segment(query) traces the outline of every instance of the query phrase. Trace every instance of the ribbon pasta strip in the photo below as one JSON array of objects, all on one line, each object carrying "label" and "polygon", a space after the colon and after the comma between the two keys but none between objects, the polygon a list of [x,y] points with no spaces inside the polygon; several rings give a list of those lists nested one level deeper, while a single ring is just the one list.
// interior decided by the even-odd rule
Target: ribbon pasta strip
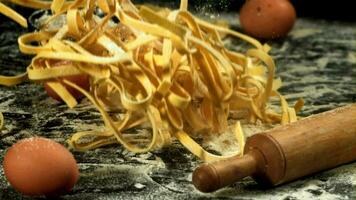
[{"label": "ribbon pasta strip", "polygon": [[[271,48],[246,35],[210,23],[197,18],[187,10],[188,0],[182,0],[178,10],[153,10],[144,6],[137,7],[128,0],[78,0],[74,1],[54,0],[50,6],[45,2],[32,0],[34,7],[44,7],[52,9],[53,14],[45,23],[51,24],[60,16],[65,16],[66,24],[51,30],[44,28],[36,32],[25,34],[19,38],[19,47],[23,53],[35,55],[25,75],[31,80],[39,82],[49,82],[51,88],[72,108],[77,103],[66,88],[71,87],[83,93],[99,111],[105,124],[105,131],[87,131],[74,134],[68,141],[71,147],[79,151],[84,151],[110,144],[119,143],[129,150],[138,153],[150,151],[170,145],[173,138],[177,139],[190,151],[203,160],[208,162],[232,156],[242,155],[245,139],[240,122],[237,122],[234,129],[235,137],[239,144],[240,150],[228,156],[215,155],[203,149],[193,138],[198,134],[219,134],[228,128],[228,118],[234,111],[244,111],[249,122],[253,123],[259,120],[266,123],[287,123],[297,120],[296,113],[303,105],[303,101],[298,101],[294,108],[289,107],[283,96],[277,91],[281,84],[280,79],[274,79],[275,64],[268,52]],[[226,34],[252,45],[246,52],[237,52],[226,48],[222,39]],[[58,81],[62,76],[84,74],[90,77],[90,91],[85,90],[74,83],[65,79]],[[269,101],[272,96],[279,97],[281,104],[281,114],[269,109]],[[64,62],[60,68],[54,67],[59,62]],[[11,0],[21,4],[25,0]]]}]

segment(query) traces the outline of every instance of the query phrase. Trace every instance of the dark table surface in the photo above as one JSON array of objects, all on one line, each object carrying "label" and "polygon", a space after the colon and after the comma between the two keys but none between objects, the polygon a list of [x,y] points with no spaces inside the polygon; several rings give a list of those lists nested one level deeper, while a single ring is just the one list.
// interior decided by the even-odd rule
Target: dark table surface
[{"label": "dark table surface", "polygon": [[[61,199],[100,199],[104,200],[121,199],[255,199],[356,199],[356,163],[350,163],[331,170],[319,173],[272,189],[264,189],[249,178],[211,194],[204,194],[195,190],[191,182],[191,172],[201,162],[183,148],[180,144],[176,143],[171,147],[160,151],[143,154],[134,154],[125,150],[119,144],[82,153],[74,152],[80,168],[80,180],[73,190]],[[356,32],[356,23],[337,21],[328,21],[317,19],[299,18],[293,30],[287,38],[278,41],[268,42],[273,48],[271,53],[275,59],[278,66],[277,75],[285,82],[281,91],[291,104],[300,97],[305,98],[306,104],[300,115],[305,116],[321,112],[344,105],[356,102],[356,46],[355,42]],[[83,130],[101,128],[102,122],[99,114],[85,99],[80,105],[73,109],[69,109],[66,105],[60,104],[47,97],[42,86],[31,82],[27,82],[13,87],[6,87],[0,86],[0,110],[5,116],[5,127],[0,132],[0,163],[7,148],[20,139],[36,135],[51,138],[63,144],[72,133]],[[14,74],[23,72],[31,57],[21,55],[17,46],[17,37],[25,31],[6,19],[0,21],[0,74]],[[9,186],[0,167],[0,199],[32,199],[20,195]],[[234,26],[238,26],[236,18],[233,14],[221,14],[208,17],[221,17],[227,20]]]}]

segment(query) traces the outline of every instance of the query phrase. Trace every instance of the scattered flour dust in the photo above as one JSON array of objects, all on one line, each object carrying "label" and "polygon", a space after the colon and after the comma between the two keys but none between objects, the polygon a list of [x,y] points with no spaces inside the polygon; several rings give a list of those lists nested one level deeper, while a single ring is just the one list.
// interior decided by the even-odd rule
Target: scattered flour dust
[{"label": "scattered flour dust", "polygon": [[290,34],[294,39],[298,39],[307,37],[313,35],[317,33],[321,33],[323,31],[320,29],[305,28],[303,29],[299,29],[293,30]]},{"label": "scattered flour dust", "polygon": [[[204,138],[203,145],[205,147],[210,150],[212,150],[222,154],[223,155],[230,155],[235,152],[239,151],[239,145],[236,137],[234,132],[236,125],[236,121],[232,120],[229,122],[229,126],[228,128],[225,132],[218,134],[213,134],[209,135],[209,137]],[[241,122],[241,125],[243,132],[245,140],[249,137],[253,135],[270,129],[273,128],[273,125],[265,124],[260,123],[262,122],[258,122],[255,124],[253,124]]]},{"label": "scattered flour dust", "polygon": [[314,199],[317,197],[312,193],[309,191],[320,191],[321,193],[320,195],[323,200],[335,200],[340,199],[340,196],[338,195],[329,193],[325,191],[319,186],[315,184],[309,184],[307,185],[299,191],[294,194],[289,194],[285,192],[282,192],[285,194],[275,198],[278,199],[293,199],[293,197],[296,199]]}]

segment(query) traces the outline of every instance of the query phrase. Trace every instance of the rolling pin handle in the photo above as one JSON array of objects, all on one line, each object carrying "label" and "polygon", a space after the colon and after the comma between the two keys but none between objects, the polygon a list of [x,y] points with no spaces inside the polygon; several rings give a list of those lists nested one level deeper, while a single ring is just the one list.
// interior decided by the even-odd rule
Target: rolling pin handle
[{"label": "rolling pin handle", "polygon": [[212,192],[223,187],[231,184],[248,176],[255,174],[258,170],[258,165],[255,152],[250,152],[241,157],[234,157],[229,159],[223,160],[217,162],[204,164],[197,168],[193,173],[192,181],[194,185],[199,191],[204,192]]}]

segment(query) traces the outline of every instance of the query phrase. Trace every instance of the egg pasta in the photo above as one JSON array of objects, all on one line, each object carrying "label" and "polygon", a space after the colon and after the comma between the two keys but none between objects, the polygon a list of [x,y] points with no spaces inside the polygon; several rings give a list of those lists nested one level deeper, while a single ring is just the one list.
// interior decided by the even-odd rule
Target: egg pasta
[{"label": "egg pasta", "polygon": [[[219,134],[228,128],[228,118],[232,112],[244,112],[244,118],[251,123],[258,121],[266,123],[288,123],[297,120],[296,114],[304,104],[300,100],[294,108],[289,107],[285,99],[277,90],[281,85],[281,81],[275,78],[275,62],[269,54],[270,47],[248,36],[230,29],[199,19],[187,10],[188,0],[181,0],[180,8],[176,10],[160,9],[144,6],[136,6],[128,0],[77,0],[73,1],[55,0],[50,4],[45,1],[26,1],[30,7],[51,9],[52,13],[38,31],[22,35],[18,40],[21,53],[35,55],[26,73],[17,77],[0,77],[0,84],[11,85],[19,83],[25,78],[38,82],[51,82],[50,86],[63,100],[71,108],[77,104],[76,100],[65,87],[72,87],[84,94],[100,113],[105,125],[105,131],[87,131],[75,133],[68,141],[70,147],[81,152],[114,143],[119,143],[129,151],[140,153],[151,151],[170,145],[175,137],[191,152],[203,160],[208,162],[232,156],[242,155],[245,138],[239,120],[235,125],[234,131],[240,150],[228,156],[215,155],[205,150],[193,138],[199,135]],[[252,47],[244,52],[233,51],[225,47],[222,37],[226,35],[247,42]],[[58,81],[62,76],[85,74],[90,76],[90,91],[85,90],[74,83],[65,79]],[[281,102],[281,114],[269,108],[269,101],[272,96],[279,97]],[[66,21],[60,26],[50,29],[49,25],[64,15]],[[8,15],[20,24],[25,25],[23,20],[14,14]],[[68,61],[59,68],[52,67],[59,61]],[[15,3],[24,4],[25,0],[11,0]],[[7,14],[2,6],[1,12]]]}]

